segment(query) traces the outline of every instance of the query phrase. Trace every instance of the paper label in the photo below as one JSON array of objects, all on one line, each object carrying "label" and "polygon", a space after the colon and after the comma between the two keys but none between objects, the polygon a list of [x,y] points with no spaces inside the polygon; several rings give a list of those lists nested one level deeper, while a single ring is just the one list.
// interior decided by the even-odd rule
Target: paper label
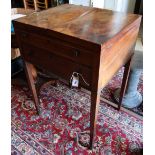
[{"label": "paper label", "polygon": [[73,88],[74,87],[78,87],[79,85],[79,77],[73,76],[72,83]]}]

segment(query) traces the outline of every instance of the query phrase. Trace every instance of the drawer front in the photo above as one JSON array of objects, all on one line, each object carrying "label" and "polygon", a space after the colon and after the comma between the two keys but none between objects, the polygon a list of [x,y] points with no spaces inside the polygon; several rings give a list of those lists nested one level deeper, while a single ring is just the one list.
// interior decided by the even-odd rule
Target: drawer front
[{"label": "drawer front", "polygon": [[90,85],[88,86],[84,83],[82,79],[80,81],[81,85],[88,89],[91,88],[91,73],[91,69],[82,65],[75,63],[63,57],[55,55],[55,54],[48,52],[50,51],[43,50],[41,49],[28,44],[22,44],[22,49],[21,53],[24,60],[29,62],[33,64],[38,66],[43,67],[55,74],[69,81],[73,72],[77,72],[82,74],[83,77]]},{"label": "drawer front", "polygon": [[73,61],[83,65],[87,66],[91,68],[93,63],[93,54],[87,51],[79,49],[78,47],[72,47],[69,43],[65,42],[62,42],[62,41],[55,38],[49,38],[35,34],[21,31],[17,31],[20,38],[24,43],[27,43],[38,47],[38,46],[48,51],[57,55],[62,56]]}]

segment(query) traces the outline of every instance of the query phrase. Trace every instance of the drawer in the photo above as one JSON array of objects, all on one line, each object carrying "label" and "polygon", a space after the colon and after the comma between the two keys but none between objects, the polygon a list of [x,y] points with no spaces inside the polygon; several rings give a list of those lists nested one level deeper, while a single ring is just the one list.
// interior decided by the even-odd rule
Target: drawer
[{"label": "drawer", "polygon": [[93,64],[93,58],[94,58],[93,54],[85,50],[81,49],[77,48],[79,47],[75,47],[71,46],[68,42],[65,42],[56,38],[50,38],[38,35],[37,34],[20,31],[17,30],[18,35],[20,35],[20,39],[24,42],[22,43],[27,43],[38,47],[38,46],[48,51],[57,55],[62,56],[73,61],[83,65],[87,66],[91,68]]},{"label": "drawer", "polygon": [[82,74],[83,78],[90,84],[90,86],[88,86],[84,83],[82,79],[80,81],[81,85],[88,89],[91,88],[91,73],[91,69],[82,65],[75,63],[65,58],[54,54],[49,52],[50,51],[40,49],[40,48],[27,44],[22,44],[22,49],[21,54],[25,61],[27,61],[39,67],[39,66],[45,68],[55,74],[69,81],[73,72],[77,72],[81,74]]}]

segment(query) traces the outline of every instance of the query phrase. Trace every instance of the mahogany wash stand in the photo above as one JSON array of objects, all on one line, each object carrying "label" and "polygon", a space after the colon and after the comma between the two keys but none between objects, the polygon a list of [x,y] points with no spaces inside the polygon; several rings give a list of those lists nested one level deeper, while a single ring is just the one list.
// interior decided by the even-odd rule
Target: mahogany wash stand
[{"label": "mahogany wash stand", "polygon": [[89,84],[89,86],[82,81],[81,82],[81,86],[91,91],[90,125],[90,150],[93,146],[93,138],[96,132],[96,125],[98,110],[99,109],[100,95],[101,91],[123,65],[125,68],[121,89],[120,100],[118,107],[120,109],[123,96],[125,92],[128,80],[128,76],[130,71],[130,66],[131,58],[134,52],[134,48],[138,33],[141,19],[141,16],[132,14],[121,13],[103,9],[66,4],[39,12],[33,13],[25,17],[23,17],[13,21],[14,27],[22,57],[24,61],[27,77],[37,111],[39,114],[39,102],[33,77],[30,69],[31,64],[36,65],[48,70],[64,79],[69,81],[73,72],[79,72]]}]

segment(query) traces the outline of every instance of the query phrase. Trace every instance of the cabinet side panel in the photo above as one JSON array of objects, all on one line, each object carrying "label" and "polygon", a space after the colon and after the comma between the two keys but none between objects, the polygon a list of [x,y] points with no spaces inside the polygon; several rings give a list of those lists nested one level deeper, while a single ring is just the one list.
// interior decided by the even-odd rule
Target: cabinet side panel
[{"label": "cabinet side panel", "polygon": [[129,59],[133,53],[134,51],[134,46],[137,38],[139,27],[139,25],[138,25],[134,27],[125,34],[122,35],[119,39],[112,43],[109,40],[109,43],[105,46],[107,47],[102,48],[101,54],[100,69],[99,76],[100,74],[99,87],[101,88],[105,86],[108,82],[108,81],[112,79],[113,75],[117,73],[117,72]]}]

